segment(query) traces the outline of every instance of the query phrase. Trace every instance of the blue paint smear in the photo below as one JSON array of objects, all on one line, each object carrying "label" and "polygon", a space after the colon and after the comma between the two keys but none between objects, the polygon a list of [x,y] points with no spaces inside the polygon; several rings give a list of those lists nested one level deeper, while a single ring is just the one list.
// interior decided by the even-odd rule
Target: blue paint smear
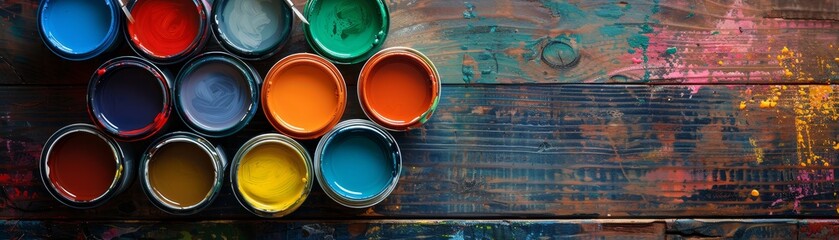
[{"label": "blue paint smear", "polygon": [[183,80],[178,87],[179,104],[186,117],[185,121],[190,121],[200,128],[209,131],[223,131],[234,127],[246,117],[251,106],[250,91],[246,78],[242,72],[233,65],[217,61],[210,61],[202,64]]},{"label": "blue paint smear", "polygon": [[333,136],[325,146],[320,166],[320,170],[325,181],[333,191],[349,199],[363,200],[371,198],[386,190],[396,173],[394,156],[383,138],[375,133],[368,129],[350,129]]},{"label": "blue paint smear", "polygon": [[120,131],[126,131],[139,130],[147,127],[154,123],[155,118],[163,111],[165,93],[161,84],[157,78],[145,68],[127,66],[129,67],[119,68],[109,71],[96,88],[93,101],[94,106],[103,122]]},{"label": "blue paint smear", "polygon": [[44,34],[49,43],[62,51],[73,54],[83,54],[92,52],[99,48],[107,41],[112,28],[116,23],[111,7],[111,2],[108,0],[100,0],[96,1],[86,0],[50,0],[47,2],[43,3],[41,25]]}]

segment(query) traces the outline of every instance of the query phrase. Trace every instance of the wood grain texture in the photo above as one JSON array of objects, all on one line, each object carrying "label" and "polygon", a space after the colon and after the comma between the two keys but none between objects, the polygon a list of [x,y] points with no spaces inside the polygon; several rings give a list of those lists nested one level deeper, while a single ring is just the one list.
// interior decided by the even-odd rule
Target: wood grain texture
[{"label": "wood grain texture", "polygon": [[[345,218],[471,218],[574,217],[578,218],[639,217],[695,217],[836,216],[838,203],[835,168],[839,162],[839,114],[836,110],[837,86],[819,85],[650,86],[626,85],[466,85],[443,87],[443,99],[431,121],[418,130],[395,134],[404,155],[402,176],[395,191],[383,203],[367,209],[351,210],[337,205],[316,188],[301,209],[288,217],[294,219]],[[0,89],[0,154],[0,182],[3,186],[0,216],[5,219],[149,219],[173,218],[152,207],[136,186],[104,206],[93,210],[80,211],[61,206],[46,194],[37,175],[37,161],[42,144],[53,130],[70,123],[86,121],[82,87],[16,87]],[[216,202],[207,210],[197,215],[181,219],[235,219],[256,218],[243,210],[226,187]],[[246,138],[271,130],[263,117],[258,117],[245,131],[233,137],[215,141],[233,153]],[[344,118],[364,118],[356,103],[351,103]],[[312,152],[315,141],[305,141],[304,145]],[[183,129],[177,123],[170,130]]]},{"label": "wood grain texture", "polygon": [[765,13],[764,17],[771,18],[802,19],[839,20],[839,5],[836,1],[828,0],[795,1],[782,0],[763,0],[761,7]]},{"label": "wood grain texture", "polygon": [[594,220],[582,221],[576,220],[509,221],[453,220],[449,221],[433,220],[401,221],[395,219],[385,221],[318,221],[231,221],[159,222],[139,221],[135,222],[115,221],[0,221],[0,239],[110,239],[114,238],[131,239],[318,239],[664,239],[664,222],[647,220],[600,221]]},{"label": "wood grain texture", "polygon": [[799,235],[799,239],[834,239],[839,238],[839,220],[833,219],[811,219],[809,220],[803,220],[798,222]]},{"label": "wood grain texture", "polygon": [[[791,219],[688,219],[671,219],[666,221],[666,235],[667,239],[681,240],[696,239],[761,239],[765,240],[772,239],[782,240],[795,239],[801,239],[799,235],[798,228],[799,221]],[[838,235],[834,234],[825,236],[835,237]]]},{"label": "wood grain texture", "polygon": [[[649,0],[620,2],[609,0],[547,0],[463,1],[445,0],[435,1],[396,0],[388,2],[391,15],[391,27],[386,46],[410,46],[427,54],[439,68],[444,83],[641,83],[664,84],[739,83],[824,83],[838,80],[839,25],[836,21],[837,8],[835,1],[711,0]],[[12,0],[0,3],[0,59],[0,84],[85,84],[98,66],[107,59],[123,55],[134,55],[121,38],[122,46],[116,51],[88,61],[80,62],[63,61],[46,49],[37,33],[36,18],[37,0]],[[270,59],[253,63],[263,75],[280,58],[293,53],[310,51],[298,22],[295,26],[291,40],[278,55]],[[561,44],[575,48],[580,60],[566,67],[555,66],[546,61],[560,61],[563,54],[552,47]],[[348,82],[353,85],[358,75],[358,65],[340,66]],[[164,67],[177,73],[181,64]],[[205,50],[219,50],[215,44],[210,44]],[[298,0],[299,7],[306,1]]]}]

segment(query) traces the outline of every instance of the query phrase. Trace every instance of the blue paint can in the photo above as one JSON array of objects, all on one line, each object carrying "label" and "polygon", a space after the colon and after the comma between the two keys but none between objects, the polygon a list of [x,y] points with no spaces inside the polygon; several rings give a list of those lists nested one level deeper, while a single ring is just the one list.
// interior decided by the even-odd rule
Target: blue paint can
[{"label": "blue paint can", "polygon": [[293,24],[292,10],[283,0],[216,0],[214,4],[211,22],[214,35],[221,46],[229,52],[243,59],[252,60],[261,60],[272,56],[278,52],[290,37]]},{"label": "blue paint can", "polygon": [[353,208],[363,208],[372,206],[384,200],[395,188],[399,179],[402,167],[400,150],[395,140],[387,131],[367,120],[354,119],[341,122],[321,139],[316,149],[315,156],[315,173],[321,186],[326,194],[335,201],[342,205]]},{"label": "blue paint can", "polygon": [[258,108],[261,79],[258,74],[251,66],[227,53],[219,52],[211,52],[202,54],[191,60],[183,67],[178,76],[174,85],[175,101],[175,108],[188,127],[202,135],[210,137],[221,137],[228,136],[237,132],[246,126],[256,113]]},{"label": "blue paint can", "polygon": [[37,17],[40,36],[45,45],[54,53],[64,59],[78,61],[90,59],[114,48],[121,24],[121,17],[118,3],[111,0],[42,0],[39,5]]},{"label": "blue paint can", "polygon": [[171,109],[171,78],[169,74],[148,61],[137,57],[119,57],[106,62],[94,73],[89,83],[87,95],[88,111],[94,123],[101,129],[120,140],[127,141],[137,141],[146,139],[161,131],[169,120]]}]

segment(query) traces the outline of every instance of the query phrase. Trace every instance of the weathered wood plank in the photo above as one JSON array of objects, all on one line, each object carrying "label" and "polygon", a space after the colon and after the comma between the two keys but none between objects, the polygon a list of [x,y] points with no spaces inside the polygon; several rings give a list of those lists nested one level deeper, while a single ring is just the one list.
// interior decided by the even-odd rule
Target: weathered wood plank
[{"label": "weathered wood plank", "polygon": [[[798,220],[790,219],[683,219],[673,219],[667,220],[666,229],[667,239],[681,240],[682,239],[759,239],[766,240],[775,239],[780,240],[799,239],[798,224]],[[839,236],[838,234],[828,235],[834,237]]]},{"label": "weathered wood plank", "polygon": [[[318,189],[290,219],[346,218],[571,217],[685,217],[837,216],[836,178],[839,161],[839,114],[836,109],[839,96],[838,86],[819,85],[651,86],[626,85],[465,85],[444,87],[438,111],[429,123],[419,130],[395,134],[404,154],[402,178],[393,194],[380,204],[368,209],[352,210],[337,206]],[[0,179],[2,190],[0,218],[31,219],[35,218],[88,219],[148,219],[171,218],[151,206],[136,186],[101,208],[85,211],[70,210],[46,196],[36,172],[41,145],[51,132],[63,125],[87,120],[84,111],[83,89],[79,87],[52,88],[14,87],[0,89]],[[239,206],[226,187],[212,208],[192,218],[203,219],[229,219],[254,218]],[[271,129],[259,116],[245,132],[219,142],[232,152],[246,139]],[[355,101],[351,101],[345,118],[363,118]],[[312,151],[315,141],[308,141],[303,143]]]},{"label": "weathered wood plank", "polygon": [[771,18],[804,19],[839,20],[839,5],[836,1],[828,0],[791,1],[785,0],[763,0],[761,7],[765,12],[764,17]]},{"label": "weathered wood plank", "polygon": [[[391,13],[391,30],[385,46],[409,46],[423,51],[436,63],[445,83],[662,83],[670,84],[723,83],[820,83],[838,80],[839,22],[827,20],[785,19],[777,17],[834,19],[839,12],[834,1],[781,1],[759,0],[736,1],[692,0],[647,0],[641,1],[583,0],[428,1],[398,0],[388,2]],[[133,55],[124,42],[119,51],[85,62],[62,61],[48,51],[41,42],[37,33],[35,16],[37,0],[12,0],[1,3],[0,40],[0,84],[85,84],[97,66],[109,58],[121,55]],[[263,75],[281,56],[309,50],[298,24],[288,45],[275,58],[254,63]],[[349,83],[355,83],[359,66],[341,66]],[[562,47],[574,47],[580,57],[578,63],[565,67],[560,67],[573,58]],[[181,65],[165,67],[176,73]],[[219,49],[211,44],[208,49]],[[306,1],[298,0],[300,7]]]},{"label": "weathered wood plank", "polygon": [[117,238],[140,239],[181,239],[185,238],[204,239],[664,239],[664,222],[629,220],[582,221],[576,220],[525,221],[479,220],[398,220],[374,221],[294,221],[211,221],[183,222],[117,221],[0,221],[0,239],[108,239]]},{"label": "weathered wood plank", "polygon": [[803,220],[799,221],[798,225],[799,233],[799,239],[835,239],[839,238],[839,220],[833,219],[812,219],[808,220]]}]

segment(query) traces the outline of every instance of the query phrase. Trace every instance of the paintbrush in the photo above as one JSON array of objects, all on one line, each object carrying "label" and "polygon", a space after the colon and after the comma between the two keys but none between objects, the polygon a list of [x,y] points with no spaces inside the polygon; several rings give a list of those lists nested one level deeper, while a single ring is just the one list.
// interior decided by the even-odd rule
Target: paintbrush
[{"label": "paintbrush", "polygon": [[306,19],[301,12],[300,12],[295,8],[293,3],[292,0],[286,0],[286,2],[290,8],[291,8],[294,13],[304,24],[309,25],[309,23]]},{"label": "paintbrush", "polygon": [[[121,8],[123,12],[126,16],[128,20],[132,23],[134,22],[134,20],[130,12],[127,8],[126,4],[123,1],[125,0],[116,0],[118,1]],[[129,1],[127,0],[126,0],[124,1]]]}]

